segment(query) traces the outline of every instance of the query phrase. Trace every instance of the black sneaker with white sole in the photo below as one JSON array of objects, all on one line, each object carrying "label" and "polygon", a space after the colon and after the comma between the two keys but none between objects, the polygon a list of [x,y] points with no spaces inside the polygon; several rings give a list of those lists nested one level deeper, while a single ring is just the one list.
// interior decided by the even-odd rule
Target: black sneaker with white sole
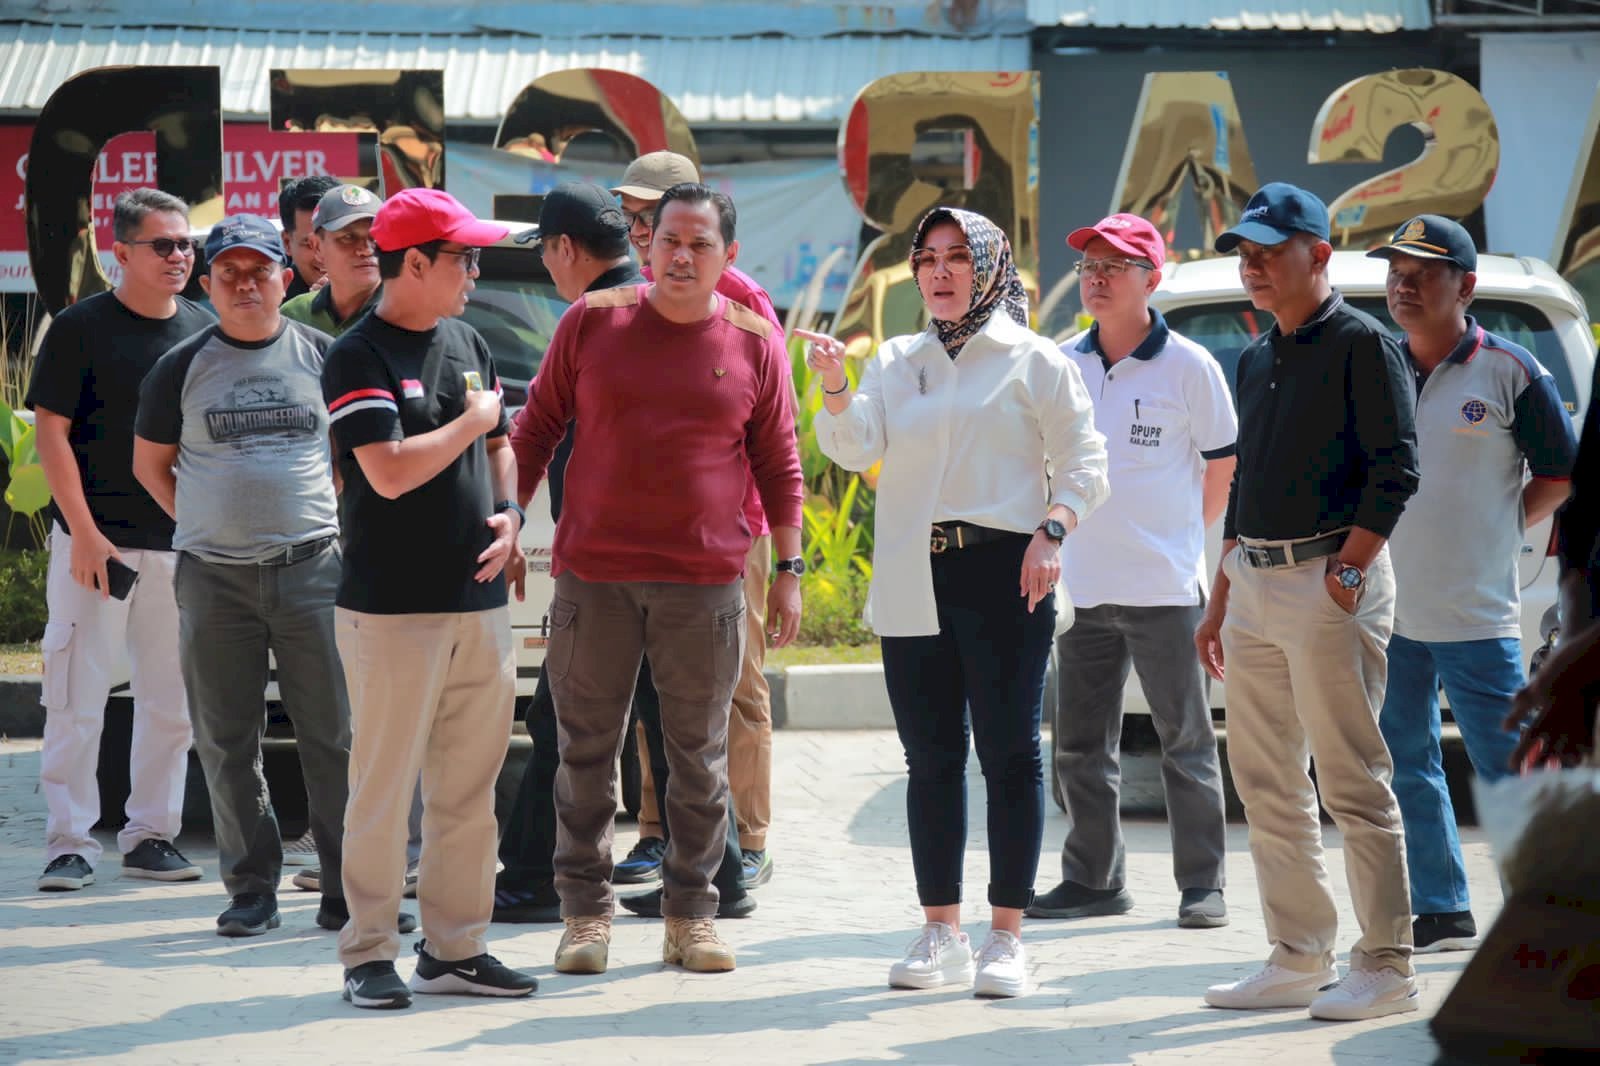
[{"label": "black sneaker with white sole", "polygon": [[122,862],[123,876],[167,882],[177,882],[199,880],[203,874],[201,868],[189,860],[170,842],[161,838],[147,838],[130,851],[123,855]]},{"label": "black sneaker with white sole", "polygon": [[95,882],[94,873],[88,862],[80,854],[70,853],[59,856],[48,863],[37,883],[37,888],[41,891],[70,891],[79,890]]},{"label": "black sneaker with white sole", "polygon": [[233,897],[231,906],[217,918],[217,935],[232,937],[245,937],[261,935],[281,925],[281,919],[274,896],[260,893],[243,893]]},{"label": "black sneaker with white sole", "polygon": [[443,961],[429,955],[425,939],[414,946],[418,957],[415,971],[410,981],[411,991],[432,994],[457,994],[500,997],[520,997],[529,995],[537,990],[538,982],[532,975],[506,966],[492,955],[482,954],[459,961]]},{"label": "black sneaker with white sole", "polygon": [[1420,954],[1470,950],[1478,947],[1478,935],[1475,921],[1470,911],[1441,913],[1426,913],[1416,915],[1413,922],[1414,952]]},{"label": "black sneaker with white sole", "polygon": [[374,961],[346,970],[344,976],[343,998],[357,1007],[369,1009],[401,1009],[411,1006],[412,993],[399,976],[391,961]]}]

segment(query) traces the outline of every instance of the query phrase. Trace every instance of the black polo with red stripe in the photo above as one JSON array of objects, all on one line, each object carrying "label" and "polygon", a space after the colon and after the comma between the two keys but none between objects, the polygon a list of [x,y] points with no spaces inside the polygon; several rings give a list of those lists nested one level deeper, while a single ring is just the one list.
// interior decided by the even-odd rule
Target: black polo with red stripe
[{"label": "black polo with red stripe", "polygon": [[485,439],[504,436],[510,427],[503,411],[497,428],[472,443],[433,479],[391,500],[374,490],[352,453],[364,445],[415,437],[438,429],[462,415],[471,374],[486,388],[501,391],[488,345],[472,327],[457,319],[443,319],[432,330],[417,332],[393,326],[373,311],[334,342],[325,359],[322,382],[329,413],[333,453],[343,478],[342,523],[344,567],[336,604],[351,610],[374,614],[451,613],[490,609],[507,605],[505,581],[475,582],[478,556],[494,539],[487,523],[497,499]]}]

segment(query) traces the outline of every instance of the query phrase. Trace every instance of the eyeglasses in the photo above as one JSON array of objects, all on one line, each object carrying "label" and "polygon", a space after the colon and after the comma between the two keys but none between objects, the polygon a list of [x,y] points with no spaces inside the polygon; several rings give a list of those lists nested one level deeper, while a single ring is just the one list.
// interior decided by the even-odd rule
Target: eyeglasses
[{"label": "eyeglasses", "polygon": [[164,237],[146,240],[131,240],[123,243],[134,245],[149,245],[159,258],[169,258],[175,250],[186,256],[194,254],[195,244],[190,238],[169,238]]},{"label": "eyeglasses", "polygon": [[1087,277],[1099,275],[1111,279],[1119,277],[1131,269],[1155,270],[1155,266],[1147,261],[1122,258],[1111,258],[1093,259],[1085,258],[1079,262],[1078,267],[1081,275]]},{"label": "eyeglasses", "polygon": [[911,256],[911,263],[914,271],[920,272],[934,268],[936,264],[941,265],[951,273],[961,273],[970,272],[975,264],[971,247],[957,245],[949,248],[942,252],[925,249],[918,250]]},{"label": "eyeglasses", "polygon": [[474,247],[463,251],[458,251],[440,248],[439,253],[455,256],[462,259],[464,269],[468,274],[479,268],[481,248]]},{"label": "eyeglasses", "polygon": [[625,209],[621,211],[630,231],[635,225],[642,224],[648,227],[653,227],[654,204],[652,206],[638,212],[630,212]]}]

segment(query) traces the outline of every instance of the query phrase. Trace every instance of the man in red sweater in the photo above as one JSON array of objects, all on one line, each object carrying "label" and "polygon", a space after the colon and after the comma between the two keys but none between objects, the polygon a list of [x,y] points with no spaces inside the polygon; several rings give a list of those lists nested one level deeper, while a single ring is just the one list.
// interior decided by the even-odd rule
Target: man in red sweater
[{"label": "man in red sweater", "polygon": [[781,333],[766,318],[716,293],[717,282],[736,255],[734,207],[728,198],[699,184],[682,184],[664,193],[650,257],[655,283],[585,294],[564,314],[513,434],[522,495],[535,489],[572,418],[584,425],[574,444],[554,546],[555,593],[546,663],[555,700],[562,761],[556,780],[558,830],[554,867],[566,928],[554,964],[561,973],[598,973],[606,969],[614,898],[610,882],[616,760],[641,657],[648,652],[660,698],[670,774],[666,801],[673,831],[663,863],[664,961],[703,973],[732,970],[736,959],[713,927],[719,894],[712,885],[727,828],[727,740],[731,699],[743,660],[745,606],[742,576],[753,535],[742,507],[748,477],[753,473],[781,560],[767,600],[769,635],[776,647],[791,642],[798,630],[802,478]]}]

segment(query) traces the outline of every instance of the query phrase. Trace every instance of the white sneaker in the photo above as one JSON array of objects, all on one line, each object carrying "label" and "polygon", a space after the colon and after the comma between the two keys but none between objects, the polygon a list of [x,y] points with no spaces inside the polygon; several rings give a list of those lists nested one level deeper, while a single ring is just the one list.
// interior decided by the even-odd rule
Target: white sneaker
[{"label": "white sneaker", "polygon": [[970,984],[974,977],[974,959],[969,938],[966,933],[959,933],[946,923],[930,922],[923,927],[921,935],[910,945],[905,958],[891,966],[889,980],[890,988],[928,989],[953,983]]},{"label": "white sneaker", "polygon": [[1420,999],[1414,978],[1401,975],[1389,968],[1370,971],[1353,971],[1335,986],[1319,994],[1309,1005],[1310,1017],[1326,1020],[1362,1020],[1418,1010]]},{"label": "white sneaker", "polygon": [[1291,970],[1269,962],[1256,974],[1236,982],[1211,986],[1205,993],[1205,1002],[1212,1007],[1235,1009],[1266,1009],[1310,1006],[1323,989],[1336,985],[1339,979],[1336,967],[1310,973]]},{"label": "white sneaker", "polygon": [[974,989],[975,997],[1015,997],[1024,994],[1027,989],[1026,956],[1021,942],[1010,933],[993,929],[976,957],[977,968]]},{"label": "white sneaker", "polygon": [[293,842],[286,842],[283,846],[282,866],[319,866],[319,857],[315,841],[312,833],[309,829]]}]

